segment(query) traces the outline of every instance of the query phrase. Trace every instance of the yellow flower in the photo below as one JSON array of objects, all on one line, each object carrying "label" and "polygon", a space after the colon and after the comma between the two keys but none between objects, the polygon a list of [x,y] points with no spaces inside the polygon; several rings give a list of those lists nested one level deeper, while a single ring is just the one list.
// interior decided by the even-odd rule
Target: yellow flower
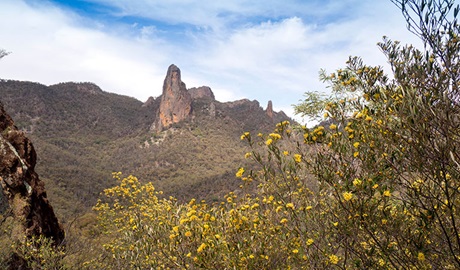
[{"label": "yellow flower", "polygon": [[335,265],[336,264],[339,262],[339,257],[333,254],[329,256],[329,261],[333,264]]},{"label": "yellow flower", "polygon": [[335,130],[337,127],[337,125],[333,124],[332,124],[328,127],[332,130]]},{"label": "yellow flower", "polygon": [[351,192],[345,192],[342,194],[344,199],[346,200],[344,201],[348,201],[352,199],[353,195]]},{"label": "yellow flower", "polygon": [[356,186],[358,186],[362,184],[362,181],[360,179],[356,178],[353,180],[353,185]]},{"label": "yellow flower", "polygon": [[197,252],[199,253],[203,252],[203,250],[207,247],[206,243],[203,243],[198,247]]},{"label": "yellow flower", "polygon": [[287,203],[286,206],[286,208],[289,208],[294,209],[294,204],[292,203]]},{"label": "yellow flower", "polygon": [[289,154],[289,152],[287,151],[283,151],[283,155],[286,156],[290,155]]},{"label": "yellow flower", "polygon": [[173,231],[177,233],[179,230],[179,226],[174,226],[173,229]]},{"label": "yellow flower", "polygon": [[352,145],[356,148],[358,148],[360,144],[359,142],[356,142]]},{"label": "yellow flower", "polygon": [[392,196],[391,195],[391,192],[389,190],[385,190],[383,193],[383,196],[388,197]]},{"label": "yellow flower", "polygon": [[186,232],[185,233],[186,238],[187,237],[191,237],[192,236],[192,232],[188,231]]},{"label": "yellow flower", "polygon": [[417,257],[419,261],[424,261],[425,260],[425,256],[424,253],[420,252],[419,252]]},{"label": "yellow flower", "polygon": [[309,210],[313,209],[312,208],[312,206],[308,206],[304,209]]},{"label": "yellow flower", "polygon": [[296,249],[292,250],[293,253],[296,254],[299,252],[298,249]]},{"label": "yellow flower", "polygon": [[272,139],[276,140],[281,139],[281,135],[276,133],[270,133],[269,135]]},{"label": "yellow flower", "polygon": [[251,152],[247,152],[245,155],[246,160],[247,159],[251,157],[252,153]]},{"label": "yellow flower", "polygon": [[284,218],[282,219],[281,219],[280,223],[283,224],[288,222],[289,221],[285,218]]},{"label": "yellow flower", "polygon": [[244,132],[243,136],[242,134],[240,138],[242,140],[244,140],[245,138],[249,138],[250,134],[249,132]]},{"label": "yellow flower", "polygon": [[314,242],[314,240],[310,238],[310,240],[309,238],[306,242],[307,246],[309,246],[313,244]]},{"label": "yellow flower", "polygon": [[353,156],[356,157],[360,156],[359,155],[359,152],[357,151],[355,152],[354,152]]},{"label": "yellow flower", "polygon": [[268,146],[271,145],[273,141],[271,138],[269,139],[264,143]]},{"label": "yellow flower", "polygon": [[241,178],[245,171],[243,167],[239,168],[239,169],[236,174],[235,174],[237,178]]},{"label": "yellow flower", "polygon": [[302,155],[298,154],[295,154],[294,157],[295,162],[300,163],[302,158]]},{"label": "yellow flower", "polygon": [[216,234],[215,237],[218,241],[221,237],[219,234]]}]

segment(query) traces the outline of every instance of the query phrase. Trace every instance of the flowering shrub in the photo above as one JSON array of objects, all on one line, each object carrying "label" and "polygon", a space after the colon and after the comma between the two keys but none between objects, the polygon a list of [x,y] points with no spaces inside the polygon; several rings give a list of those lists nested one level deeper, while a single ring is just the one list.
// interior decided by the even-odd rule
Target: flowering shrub
[{"label": "flowering shrub", "polygon": [[[456,21],[449,22],[446,15],[453,7],[453,1],[417,5],[414,1],[393,1],[399,4],[414,32],[421,37],[427,47],[424,53],[410,46],[403,47],[387,38],[379,45],[393,68],[393,80],[385,75],[382,68],[364,65],[359,58],[350,58],[346,67],[328,75],[323,72],[322,79],[330,84],[334,95],[324,98],[314,94],[306,95],[313,98],[295,108],[306,115],[323,115],[326,123],[310,129],[306,127],[294,128],[287,122],[279,123],[273,133],[252,135],[247,131],[241,136],[253,149],[244,156],[256,162],[254,168],[239,168],[236,173],[245,186],[257,187],[255,193],[236,192],[228,194],[222,203],[210,205],[193,200],[186,204],[179,204],[173,199],[159,199],[150,183],[143,185],[134,177],[120,178],[121,185],[104,191],[110,201],[98,203],[95,209],[99,212],[100,223],[112,237],[104,246],[117,266],[127,269],[167,268],[182,269],[322,269],[326,268],[393,269],[460,269],[460,181],[460,147],[459,64],[460,50],[459,27]],[[412,10],[420,20],[420,26],[412,23]],[[454,18],[460,9],[454,8]]]}]

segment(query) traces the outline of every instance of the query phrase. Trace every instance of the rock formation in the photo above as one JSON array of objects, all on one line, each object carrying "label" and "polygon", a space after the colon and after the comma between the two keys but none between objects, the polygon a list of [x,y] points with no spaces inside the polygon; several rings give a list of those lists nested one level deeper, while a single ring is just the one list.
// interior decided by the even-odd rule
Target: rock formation
[{"label": "rock formation", "polygon": [[11,233],[12,238],[19,239],[25,236],[36,236],[41,235],[53,239],[56,244],[60,244],[64,239],[64,232],[56,217],[52,207],[48,201],[44,185],[34,170],[36,163],[36,153],[30,140],[20,131],[16,127],[10,116],[5,112],[0,102],[0,181],[4,195],[8,200],[13,216],[13,230]]},{"label": "rock formation", "polygon": [[155,98],[151,96],[147,99],[147,101],[141,106],[144,107],[148,107],[152,106],[155,102]]},{"label": "rock formation", "polygon": [[265,111],[267,115],[268,116],[272,119],[274,119],[274,114],[272,101],[270,101],[272,100],[268,101],[268,103],[267,107]]},{"label": "rock formation", "polygon": [[216,117],[216,106],[214,102],[213,101],[210,105],[209,110],[209,115],[212,117]]},{"label": "rock formation", "polygon": [[164,81],[163,90],[159,108],[155,122],[151,129],[159,131],[170,126],[170,125],[187,119],[192,114],[192,98],[184,83],[181,80],[181,75],[180,70],[176,65],[171,65],[168,69],[166,77]]},{"label": "rock formation", "polygon": [[190,89],[189,89],[192,99],[208,99],[215,100],[215,97],[210,87],[206,86],[202,86],[197,88],[194,87]]}]

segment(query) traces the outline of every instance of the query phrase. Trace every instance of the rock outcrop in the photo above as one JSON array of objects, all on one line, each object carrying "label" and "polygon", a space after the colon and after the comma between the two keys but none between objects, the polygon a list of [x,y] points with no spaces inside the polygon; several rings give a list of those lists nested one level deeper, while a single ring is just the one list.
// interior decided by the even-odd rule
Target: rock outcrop
[{"label": "rock outcrop", "polygon": [[265,111],[267,115],[268,116],[272,119],[274,119],[274,114],[272,101],[270,101],[272,100],[268,101],[268,103],[267,107]]},{"label": "rock outcrop", "polygon": [[184,83],[181,80],[181,73],[179,68],[172,64],[168,69],[166,77],[164,81],[162,94],[159,108],[155,122],[151,129],[154,130],[159,131],[170,126],[172,124],[188,119],[192,112],[192,98]]},{"label": "rock outcrop", "polygon": [[147,101],[143,103],[142,107],[151,107],[155,102],[155,98],[151,96],[147,99]]},{"label": "rock outcrop", "polygon": [[23,132],[18,130],[10,116],[5,111],[2,104],[0,102],[0,181],[4,195],[7,199],[11,208],[13,217],[13,230],[11,234],[13,238],[20,239],[25,236],[36,236],[41,235],[53,239],[56,244],[61,243],[64,239],[64,232],[48,200],[44,185],[34,170],[37,160],[35,151],[31,141],[27,138]]},{"label": "rock outcrop", "polygon": [[191,88],[187,91],[189,91],[192,98],[193,99],[206,99],[215,100],[215,96],[210,87],[206,86],[202,86],[197,88],[195,87]]}]

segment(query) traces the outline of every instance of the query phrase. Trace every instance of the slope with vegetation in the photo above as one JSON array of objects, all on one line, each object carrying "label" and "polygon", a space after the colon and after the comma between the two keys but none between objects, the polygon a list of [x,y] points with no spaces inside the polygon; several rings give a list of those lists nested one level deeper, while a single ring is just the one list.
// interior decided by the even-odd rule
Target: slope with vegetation
[{"label": "slope with vegetation", "polygon": [[[161,102],[161,96],[143,103],[133,98],[105,92],[92,83],[62,83],[50,86],[45,86],[37,83],[3,80],[0,84],[0,95],[2,101],[18,127],[28,133],[35,145],[39,157],[37,171],[46,183],[50,198],[62,219],[67,220],[87,211],[95,204],[100,192],[116,183],[111,178],[111,172],[118,171],[135,174],[147,181],[153,181],[155,185],[182,200],[198,197],[216,200],[219,196],[238,187],[233,171],[239,167],[238,161],[246,146],[238,141],[239,133],[248,130],[265,130],[279,119],[288,119],[284,113],[276,113],[270,117],[257,101],[244,100],[226,103],[216,101],[210,88],[190,89],[195,98],[189,100],[193,109],[190,116],[165,128],[154,129],[152,124],[158,121]],[[166,105],[173,106],[180,110],[180,105],[169,102],[162,107],[168,110]],[[174,65],[174,70],[180,72]],[[179,79],[178,84],[183,84]]]}]

